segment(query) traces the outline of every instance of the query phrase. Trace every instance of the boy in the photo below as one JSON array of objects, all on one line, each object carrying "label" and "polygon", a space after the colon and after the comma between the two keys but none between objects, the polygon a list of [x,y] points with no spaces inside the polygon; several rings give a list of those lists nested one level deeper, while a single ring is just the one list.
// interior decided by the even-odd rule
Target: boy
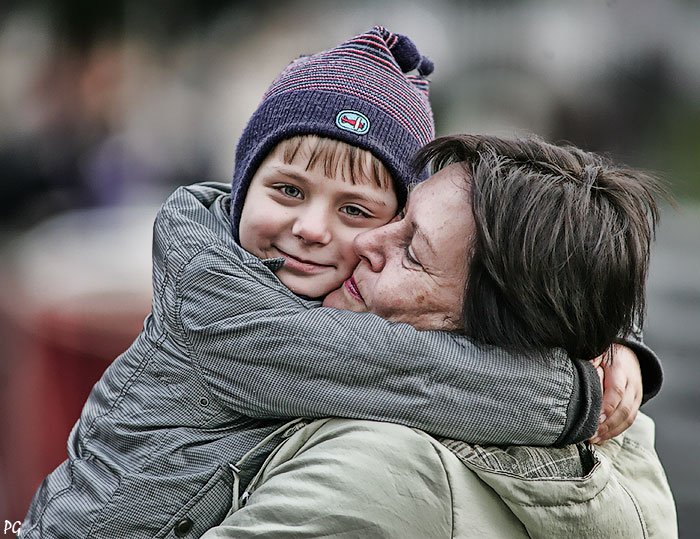
[{"label": "boy", "polygon": [[[285,436],[285,420],[301,416],[345,416],[396,421],[439,434],[477,441],[548,444],[588,438],[596,428],[601,393],[595,371],[587,362],[571,361],[560,351],[538,359],[540,368],[527,370],[531,361],[503,351],[480,352],[468,340],[362,319],[363,329],[355,334],[331,333],[306,319],[317,298],[340,285],[358,259],[348,250],[356,233],[387,221],[405,199],[413,152],[433,137],[432,116],[427,99],[427,80],[432,67],[408,39],[377,27],[333,49],[292,63],[271,85],[238,142],[232,191],[218,184],[202,184],[178,190],[163,206],[154,225],[153,308],[133,346],[113,362],[93,390],[68,441],[69,458],[47,478],[37,492],[20,533],[24,537],[196,537],[223,519],[231,505],[233,487],[245,486],[273,447]],[[499,379],[498,389],[482,387],[491,359],[513,376]],[[353,313],[327,312],[334,324]],[[434,373],[433,386],[425,388],[424,372]],[[280,323],[272,333],[262,329],[271,319]],[[320,140],[294,136],[311,134],[325,138]],[[234,465],[246,455],[246,467]],[[257,213],[267,203],[271,213]],[[522,402],[531,403],[523,415]],[[418,67],[418,75],[405,74]]]}]

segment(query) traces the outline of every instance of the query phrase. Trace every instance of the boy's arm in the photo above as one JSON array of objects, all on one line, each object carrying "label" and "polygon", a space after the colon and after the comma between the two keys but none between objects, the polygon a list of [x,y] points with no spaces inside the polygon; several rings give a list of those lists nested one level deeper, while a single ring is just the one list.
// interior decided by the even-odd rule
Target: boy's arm
[{"label": "boy's arm", "polygon": [[225,248],[214,245],[195,256],[182,274],[177,285],[184,340],[192,357],[222,408],[255,417],[337,416],[389,421],[415,427],[432,433],[478,443],[547,445],[588,439],[596,429],[601,401],[600,383],[595,369],[587,362],[571,362],[562,351],[525,355],[491,347],[479,347],[467,339],[443,332],[419,331],[406,324],[391,323],[376,316],[324,308],[309,308],[300,300],[273,283],[266,286],[250,272],[268,271],[260,264],[248,265],[233,260]]}]

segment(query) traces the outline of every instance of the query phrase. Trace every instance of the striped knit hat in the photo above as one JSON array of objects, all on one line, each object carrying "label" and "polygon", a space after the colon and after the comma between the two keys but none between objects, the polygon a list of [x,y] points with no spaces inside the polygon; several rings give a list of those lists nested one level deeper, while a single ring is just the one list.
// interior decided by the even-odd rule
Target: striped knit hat
[{"label": "striped knit hat", "polygon": [[[239,242],[238,227],[244,202],[250,182],[261,162],[280,141],[293,136],[310,134],[339,140],[369,151],[381,160],[393,177],[399,203],[403,205],[410,182],[427,178],[427,170],[417,176],[411,167],[411,161],[416,151],[434,138],[434,123],[428,97],[428,81],[425,77],[433,71],[433,63],[421,55],[409,37],[392,33],[379,25],[371,30],[327,51],[295,60],[274,80],[243,132],[237,146],[232,191],[231,216],[235,240]],[[417,69],[417,74],[406,74]]]}]

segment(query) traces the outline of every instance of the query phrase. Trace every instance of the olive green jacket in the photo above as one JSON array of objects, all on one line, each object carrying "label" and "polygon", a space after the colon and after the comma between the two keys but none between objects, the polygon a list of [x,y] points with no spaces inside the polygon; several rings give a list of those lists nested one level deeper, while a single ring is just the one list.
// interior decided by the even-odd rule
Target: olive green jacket
[{"label": "olive green jacket", "polygon": [[243,508],[234,507],[221,525],[204,534],[206,539],[263,537],[268,538],[303,538],[318,537],[415,539],[560,537],[577,538],[677,538],[675,505],[662,467],[654,449],[654,422],[640,412],[632,428],[598,448],[585,443],[557,448],[517,446],[505,448],[473,445],[446,439],[438,440],[418,430],[389,423],[326,418],[307,424],[302,421],[288,428],[287,441],[276,449],[242,498]]}]

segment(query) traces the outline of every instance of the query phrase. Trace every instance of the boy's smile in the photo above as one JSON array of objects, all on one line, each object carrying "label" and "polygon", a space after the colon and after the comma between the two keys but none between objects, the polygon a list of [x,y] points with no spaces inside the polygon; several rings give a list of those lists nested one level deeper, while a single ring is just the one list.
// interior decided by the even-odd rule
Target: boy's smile
[{"label": "boy's smile", "polygon": [[[364,231],[376,228],[389,221],[396,213],[398,204],[393,188],[382,188],[369,178],[355,179],[354,183],[347,179],[347,165],[339,161],[337,166],[329,168],[327,158],[314,159],[308,142],[304,141],[290,159],[286,159],[283,140],[265,159],[252,179],[245,201],[240,222],[240,242],[245,249],[262,259],[284,257],[286,263],[276,273],[281,282],[295,293],[310,297],[321,297],[341,285],[352,272],[359,259],[352,246],[355,236]],[[370,159],[372,154],[367,153],[365,158]]]},{"label": "boy's smile", "polygon": [[283,250],[276,246],[274,246],[280,254],[281,257],[285,258],[285,267],[291,271],[296,271],[302,273],[311,273],[324,270],[326,268],[331,268],[336,266],[333,264],[326,264],[311,260],[308,260],[297,257]]}]

